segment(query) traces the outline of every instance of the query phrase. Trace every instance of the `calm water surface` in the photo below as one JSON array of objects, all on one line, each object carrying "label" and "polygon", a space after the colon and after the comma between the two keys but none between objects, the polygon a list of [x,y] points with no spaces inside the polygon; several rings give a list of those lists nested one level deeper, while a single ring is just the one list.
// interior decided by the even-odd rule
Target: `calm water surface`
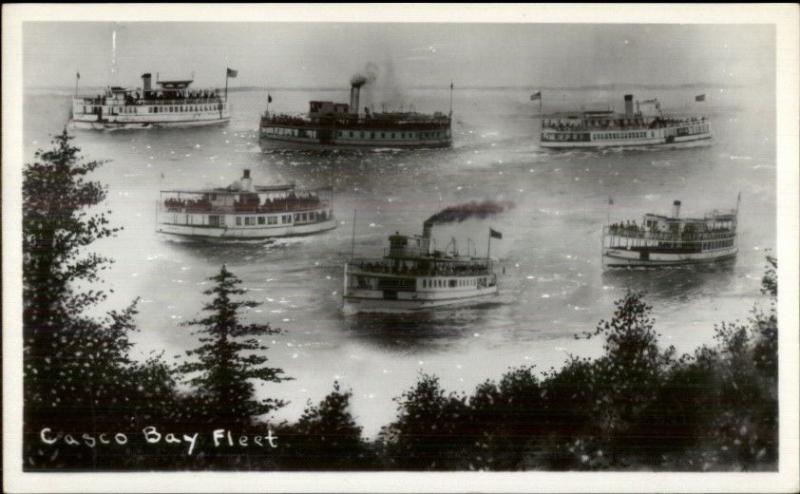
[{"label": "calm water surface", "polygon": [[[613,302],[629,288],[646,291],[664,342],[684,352],[711,341],[715,322],[746,318],[758,299],[765,251],[775,246],[775,206],[774,103],[769,92],[743,89],[713,93],[704,109],[715,132],[714,144],[680,149],[549,152],[538,147],[537,104],[527,101],[527,91],[457,90],[454,147],[446,150],[338,152],[262,151],[257,140],[258,114],[264,109],[264,92],[232,92],[233,118],[229,125],[208,128],[104,132],[78,131],[76,142],[87,158],[111,160],[95,176],[109,186],[108,202],[113,223],[125,228],[117,237],[97,243],[93,249],[117,260],[106,276],[106,287],[114,289],[106,308],[119,307],[140,296],[135,353],[142,358],[159,351],[171,361],[198,342],[180,322],[197,317],[205,299],[201,293],[224,262],[243,281],[251,298],[264,303],[247,315],[253,321],[272,323],[286,331],[268,340],[271,363],[283,368],[294,381],[261,386],[259,392],[291,401],[276,417],[295,419],[309,400],[320,400],[337,380],[352,390],[354,411],[369,436],[394,417],[396,404],[391,400],[413,384],[421,371],[438,374],[447,389],[469,391],[482,380],[499,377],[509,366],[535,365],[542,371],[561,364],[569,354],[592,356],[600,353],[601,342],[573,339],[613,312]],[[350,251],[353,211],[357,209],[356,242],[358,255],[380,255],[390,232],[418,233],[425,218],[445,206],[481,199],[511,200],[517,207],[495,218],[435,227],[434,236],[441,247],[454,238],[460,247],[485,254],[488,227],[501,231],[505,238],[492,244],[492,255],[500,258],[500,294],[494,301],[477,306],[408,316],[344,316],[341,312],[342,266]],[[246,168],[251,168],[257,184],[293,181],[304,186],[333,185],[339,228],[325,234],[271,243],[204,244],[178,241],[155,234],[155,206],[161,189],[228,185]],[[645,212],[668,213],[673,199],[681,199],[686,215],[735,206],[737,192],[741,192],[740,253],[734,264],[696,269],[602,272],[600,260],[600,229],[607,220],[640,219]],[[29,92],[25,100],[25,157],[48,144],[50,134],[59,132],[69,116],[69,92]],[[308,99],[348,100],[345,91],[272,91],[277,111],[304,111]],[[618,93],[569,91],[547,98],[545,105],[567,109],[589,102],[622,100]],[[406,95],[416,108],[447,111],[448,92],[415,90]],[[637,98],[660,97],[666,108],[685,110],[694,93],[675,90],[637,94]]]}]

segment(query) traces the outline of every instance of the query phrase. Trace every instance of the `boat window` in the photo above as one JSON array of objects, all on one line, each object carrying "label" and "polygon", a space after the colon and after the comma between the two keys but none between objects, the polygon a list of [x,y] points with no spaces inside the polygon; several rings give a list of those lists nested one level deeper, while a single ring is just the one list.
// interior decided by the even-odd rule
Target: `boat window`
[{"label": "boat window", "polygon": [[266,221],[266,218],[263,216],[259,216],[258,219],[258,224],[260,225],[264,225]]},{"label": "boat window", "polygon": [[237,226],[241,226],[241,217],[236,217],[236,224]]},{"label": "boat window", "polygon": [[277,220],[279,219],[275,216],[272,216],[268,217],[268,224],[272,225],[277,224]]}]

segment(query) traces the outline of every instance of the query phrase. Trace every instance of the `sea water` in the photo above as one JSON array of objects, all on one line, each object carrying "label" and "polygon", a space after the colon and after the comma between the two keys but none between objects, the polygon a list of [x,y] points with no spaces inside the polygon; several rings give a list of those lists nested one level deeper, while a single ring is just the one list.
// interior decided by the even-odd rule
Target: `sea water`
[{"label": "sea water", "polygon": [[[470,392],[479,382],[497,378],[510,367],[533,365],[541,371],[559,367],[570,355],[593,357],[602,352],[602,341],[574,338],[613,314],[613,303],[629,289],[646,292],[663,345],[673,345],[682,353],[712,341],[715,323],[746,319],[753,305],[762,300],[759,288],[767,253],[776,243],[774,94],[757,87],[712,90],[703,106],[693,104],[693,89],[639,90],[642,99],[659,96],[666,111],[706,113],[715,136],[711,143],[672,148],[548,151],[539,147],[538,102],[529,101],[530,90],[456,89],[454,101],[453,148],[436,150],[310,151],[263,150],[258,141],[258,121],[267,104],[263,91],[231,92],[232,116],[230,124],[203,128],[132,131],[77,131],[75,142],[87,159],[110,160],[92,176],[107,185],[111,224],[124,228],[116,237],[94,243],[91,249],[116,261],[104,275],[104,289],[114,288],[102,309],[120,308],[140,296],[133,356],[142,359],[155,352],[176,363],[199,341],[183,323],[200,315],[212,277],[224,264],[245,283],[247,297],[262,303],[244,315],[245,319],[281,328],[285,332],[264,339],[271,365],[283,368],[292,381],[259,385],[257,393],[290,401],[274,418],[295,420],[309,401],[318,402],[337,382],[353,392],[353,412],[369,437],[394,418],[397,405],[392,399],[413,385],[421,373],[437,374],[446,390]],[[502,232],[504,238],[492,241],[491,256],[497,258],[499,296],[481,305],[409,315],[345,315],[341,312],[344,261],[351,255],[354,211],[356,256],[380,256],[391,233],[421,233],[422,221],[443,207],[486,199],[513,202],[514,207],[496,217],[434,227],[433,236],[440,249],[454,240],[460,252],[486,256],[489,227]],[[251,169],[255,184],[295,183],[304,187],[333,186],[338,229],[318,235],[272,242],[229,243],[189,242],[156,234],[155,211],[160,189],[224,186],[240,178],[244,168]],[[668,214],[673,200],[683,201],[682,215],[700,215],[713,208],[734,208],[739,191],[742,197],[739,219],[739,255],[733,264],[682,269],[603,271],[601,264],[601,228],[607,221],[638,220],[647,212]],[[24,114],[24,147],[26,161],[68,122],[71,91],[26,91]],[[583,90],[543,91],[545,111],[574,109],[598,101],[621,102],[621,93]],[[271,111],[304,112],[310,99],[347,101],[346,91],[272,90]],[[448,90],[409,90],[405,96],[417,111],[449,111]]]}]

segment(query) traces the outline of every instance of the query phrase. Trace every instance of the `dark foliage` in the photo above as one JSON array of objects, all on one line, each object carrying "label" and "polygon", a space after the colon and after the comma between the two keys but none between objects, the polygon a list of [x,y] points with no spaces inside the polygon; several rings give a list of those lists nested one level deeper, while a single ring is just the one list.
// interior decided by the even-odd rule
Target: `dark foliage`
[{"label": "dark foliage", "polygon": [[181,366],[181,371],[190,375],[189,381],[196,389],[193,410],[200,422],[228,428],[245,428],[251,425],[253,417],[271,412],[285,404],[279,400],[269,399],[258,400],[254,396],[254,387],[251,379],[278,383],[292,378],[284,376],[282,369],[266,366],[267,357],[256,352],[263,352],[268,349],[258,337],[280,333],[280,329],[272,327],[268,324],[242,324],[239,320],[239,311],[244,308],[254,308],[261,304],[253,301],[232,299],[243,295],[247,291],[239,287],[242,282],[223,265],[219,273],[209,279],[215,285],[204,293],[214,298],[203,309],[210,314],[206,317],[186,322],[186,326],[201,326],[195,333],[199,336],[200,346],[187,352],[187,356],[197,358]]},{"label": "dark foliage", "polygon": [[422,375],[414,388],[407,391],[397,399],[398,405],[398,419],[382,430],[380,439],[383,444],[383,457],[386,468],[404,470],[444,470],[457,469],[464,463],[463,450],[464,442],[470,438],[461,433],[461,425],[467,416],[467,407],[464,397],[453,394],[447,394],[440,386],[438,378],[430,375]]},{"label": "dark foliage", "polygon": [[371,470],[377,466],[377,458],[375,453],[361,437],[362,429],[356,422],[350,411],[351,391],[342,392],[337,381],[333,390],[317,405],[308,404],[303,414],[295,424],[289,425],[285,424],[277,430],[282,445],[276,453],[280,467],[289,470]]},{"label": "dark foliage", "polygon": [[[100,273],[111,261],[85,251],[94,241],[114,235],[118,230],[111,227],[105,213],[95,212],[107,194],[103,186],[86,178],[102,163],[95,161],[83,162],[66,131],[54,138],[52,150],[36,152],[34,163],[27,164],[23,172],[23,252],[24,466],[29,469],[68,468],[89,466],[99,468],[124,464],[130,456],[127,452],[116,455],[98,454],[97,448],[81,448],[68,445],[62,440],[50,446],[39,440],[42,429],[49,428],[53,436],[76,437],[95,431],[124,431],[140,426],[142,415],[163,418],[170,412],[161,406],[173,399],[172,379],[156,371],[163,365],[153,359],[140,365],[132,363],[128,355],[131,345],[127,335],[134,330],[135,302],[122,311],[112,311],[99,320],[85,315],[86,311],[105,299],[104,291],[78,287],[100,283]],[[139,385],[147,375],[151,379],[143,381],[164,393],[168,401],[154,401]]]}]

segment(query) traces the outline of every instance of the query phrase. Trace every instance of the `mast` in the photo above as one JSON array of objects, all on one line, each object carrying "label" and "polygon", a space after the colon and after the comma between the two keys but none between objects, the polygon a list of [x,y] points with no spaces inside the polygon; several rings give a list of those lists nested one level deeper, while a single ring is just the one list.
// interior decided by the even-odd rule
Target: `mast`
[{"label": "mast", "polygon": [[452,120],[453,108],[453,94],[454,84],[452,80],[451,79],[450,92],[450,105],[449,116]]},{"label": "mast", "polygon": [[352,261],[354,257],[355,243],[356,220],[357,211],[358,210],[354,209],[353,218],[352,232],[351,241],[351,261]]}]

